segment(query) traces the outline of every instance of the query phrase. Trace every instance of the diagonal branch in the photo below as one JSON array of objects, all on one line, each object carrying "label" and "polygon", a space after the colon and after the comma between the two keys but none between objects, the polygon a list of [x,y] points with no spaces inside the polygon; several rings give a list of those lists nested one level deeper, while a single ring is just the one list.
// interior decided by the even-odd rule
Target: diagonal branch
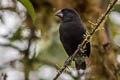
[{"label": "diagonal branch", "polygon": [[[95,33],[101,24],[105,19],[111,10],[114,6],[118,0],[115,0],[104,14],[102,17],[103,18],[99,18],[101,19],[97,22],[97,26],[96,24],[95,27],[92,32],[88,35],[86,37],[82,43],[81,46],[84,51],[84,45],[85,47],[88,42],[92,37]],[[54,78],[53,80],[57,80],[58,78],[67,67],[72,61],[78,52],[79,50],[79,49],[78,47],[70,58],[69,57],[66,63],[65,65],[64,63],[64,65],[58,73]]]}]

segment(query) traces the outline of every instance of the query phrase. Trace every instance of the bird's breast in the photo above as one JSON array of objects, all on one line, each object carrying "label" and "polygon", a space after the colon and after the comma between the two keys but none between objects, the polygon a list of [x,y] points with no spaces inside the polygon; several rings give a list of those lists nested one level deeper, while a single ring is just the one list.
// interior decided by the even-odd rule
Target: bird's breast
[{"label": "bird's breast", "polygon": [[66,42],[69,43],[70,41],[70,43],[75,41],[79,41],[80,43],[83,39],[83,35],[84,31],[83,33],[84,30],[81,30],[80,26],[77,24],[61,24],[60,27],[59,31],[60,33],[60,39],[62,42]]}]

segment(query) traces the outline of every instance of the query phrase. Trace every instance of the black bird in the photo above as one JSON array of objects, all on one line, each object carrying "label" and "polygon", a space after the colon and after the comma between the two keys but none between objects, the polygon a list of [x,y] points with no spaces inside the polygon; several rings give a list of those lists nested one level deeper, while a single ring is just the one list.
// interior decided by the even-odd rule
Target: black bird
[{"label": "black bird", "polygon": [[[79,43],[80,45],[84,39],[84,35],[86,32],[86,30],[81,20],[79,15],[74,9],[70,8],[66,8],[62,9],[56,12],[55,15],[59,17],[60,17],[61,21],[59,31],[60,35],[60,39],[66,52],[67,52],[68,56],[72,56],[72,55],[78,47]],[[82,57],[82,53],[80,50],[79,52],[76,56],[74,60],[75,61],[76,69],[78,70],[83,69],[85,70],[86,68],[85,57],[88,56],[89,58],[90,52],[90,45],[89,41],[86,45],[86,46],[85,50],[83,54],[85,54],[86,56],[84,57],[83,55]]]}]

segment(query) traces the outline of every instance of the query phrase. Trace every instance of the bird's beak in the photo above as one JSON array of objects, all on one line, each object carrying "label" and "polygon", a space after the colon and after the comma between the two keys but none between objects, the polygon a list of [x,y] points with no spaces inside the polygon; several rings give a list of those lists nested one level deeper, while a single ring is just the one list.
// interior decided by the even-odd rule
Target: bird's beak
[{"label": "bird's beak", "polygon": [[58,10],[55,14],[55,16],[57,16],[61,18],[63,17],[63,14],[61,10]]}]

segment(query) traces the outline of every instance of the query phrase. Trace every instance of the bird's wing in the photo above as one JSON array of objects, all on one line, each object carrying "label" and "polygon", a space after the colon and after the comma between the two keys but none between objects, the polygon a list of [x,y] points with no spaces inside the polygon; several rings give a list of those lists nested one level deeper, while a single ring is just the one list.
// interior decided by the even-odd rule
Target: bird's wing
[{"label": "bird's wing", "polygon": [[73,53],[74,52],[71,46],[71,44],[64,42],[62,42],[64,48],[68,55],[71,56]]},{"label": "bird's wing", "polygon": [[89,41],[86,45],[85,52],[88,57],[90,56],[90,43]]}]

